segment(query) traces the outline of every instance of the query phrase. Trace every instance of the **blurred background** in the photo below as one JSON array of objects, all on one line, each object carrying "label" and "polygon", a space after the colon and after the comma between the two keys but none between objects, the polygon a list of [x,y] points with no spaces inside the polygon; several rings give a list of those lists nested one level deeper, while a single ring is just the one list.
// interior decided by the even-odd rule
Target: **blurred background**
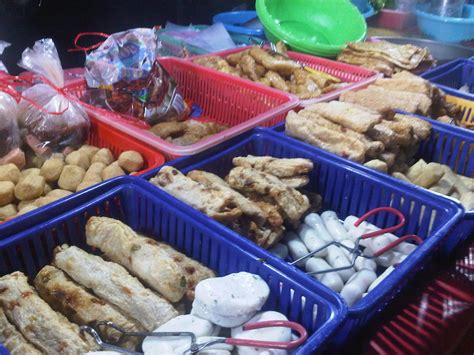
[{"label": "blurred background", "polygon": [[84,66],[84,55],[80,52],[67,53],[67,49],[73,48],[73,40],[77,33],[81,32],[94,31],[112,33],[136,27],[151,27],[155,25],[163,25],[168,21],[180,24],[197,24],[210,23],[213,15],[222,11],[254,9],[254,1],[237,0],[91,0],[69,1],[65,0],[0,0],[0,39],[12,43],[1,59],[12,74],[18,73],[20,69],[16,65],[24,48],[33,45],[35,40],[48,37],[52,38],[55,42],[64,67]]}]

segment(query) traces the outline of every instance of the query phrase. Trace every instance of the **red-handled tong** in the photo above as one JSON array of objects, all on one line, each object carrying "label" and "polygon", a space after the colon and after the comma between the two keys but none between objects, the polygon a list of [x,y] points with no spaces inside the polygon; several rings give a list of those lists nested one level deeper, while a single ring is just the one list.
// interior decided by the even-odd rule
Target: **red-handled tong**
[{"label": "red-handled tong", "polygon": [[[283,327],[292,329],[298,333],[298,339],[292,341],[284,342],[243,339],[216,337],[216,339],[201,344],[197,343],[197,339],[195,334],[191,332],[128,332],[111,322],[106,321],[97,323],[97,329],[103,330],[104,327],[112,328],[121,333],[120,342],[125,337],[129,336],[142,337],[146,337],[150,336],[155,337],[189,336],[191,339],[191,346],[184,354],[196,354],[208,347],[218,344],[226,344],[236,346],[243,346],[261,348],[268,348],[289,350],[297,347],[304,343],[308,336],[306,329],[300,324],[290,321],[274,320],[276,321],[265,321],[247,324],[243,326],[243,330],[252,330],[273,327]],[[102,339],[97,330],[89,326],[80,326],[81,331],[89,333],[101,348],[128,354],[136,355],[142,353],[133,352],[114,344],[109,344]],[[100,333],[105,334],[104,332],[100,331]]]}]

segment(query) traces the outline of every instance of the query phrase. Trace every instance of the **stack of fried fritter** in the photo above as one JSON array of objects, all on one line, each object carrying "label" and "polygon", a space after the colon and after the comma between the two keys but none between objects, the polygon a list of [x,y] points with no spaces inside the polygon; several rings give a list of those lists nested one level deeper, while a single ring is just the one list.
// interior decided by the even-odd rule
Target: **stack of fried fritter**
[{"label": "stack of fried fritter", "polygon": [[474,179],[466,176],[459,175],[453,172],[449,166],[433,162],[427,163],[422,158],[409,168],[401,172],[394,172],[391,176],[410,182],[414,184],[451,197],[458,199],[464,206],[468,210],[474,209]]},{"label": "stack of fried fritter", "polygon": [[315,70],[307,70],[295,61],[282,54],[272,52],[256,46],[246,50],[229,55],[225,59],[218,56],[209,56],[193,59],[195,63],[223,72],[260,83],[295,95],[302,99],[310,99],[318,97],[325,93],[332,91],[346,84],[339,79],[326,73]]},{"label": "stack of fried fritter", "polygon": [[155,178],[149,181],[183,201],[252,240],[259,245],[265,248],[269,248],[276,244],[281,238],[285,229],[285,224],[293,227],[298,225],[303,215],[309,211],[311,207],[315,208],[321,201],[320,196],[313,196],[311,202],[307,195],[298,190],[310,183],[307,175],[313,168],[312,161],[305,159],[277,159],[269,156],[257,157],[250,155],[246,157],[237,157],[233,159],[234,167],[225,179],[209,172],[194,170],[185,175],[176,169],[168,166],[162,168]]},{"label": "stack of fried fritter", "polygon": [[434,64],[434,59],[426,48],[422,48],[408,44],[404,45],[399,45],[383,41],[378,42],[371,42],[349,43],[345,49],[340,53],[337,59],[339,61],[363,67],[384,73],[387,77],[404,70],[416,71],[420,72],[426,70]]},{"label": "stack of fried fritter", "polygon": [[455,105],[446,102],[445,93],[428,81],[406,71],[394,74],[393,78],[379,79],[372,85],[365,89],[354,91],[350,91],[342,93],[339,100],[344,102],[348,102],[361,105],[379,112],[385,112],[388,110],[401,110],[409,113],[413,113],[438,118],[446,115],[456,119],[460,113],[460,109]]},{"label": "stack of fried fritter", "polygon": [[417,153],[417,146],[420,141],[425,139],[431,134],[431,124],[419,118],[394,113],[391,109],[380,112],[371,110],[365,107],[350,103],[337,101],[333,101],[326,103],[319,103],[308,106],[297,113],[290,111],[286,119],[286,133],[313,145],[354,161],[361,163],[365,163],[369,166],[385,172],[402,170],[406,167],[405,162]]},{"label": "stack of fried fritter", "polygon": [[180,146],[185,146],[194,144],[205,138],[223,131],[228,128],[228,126],[219,124],[214,122],[202,122],[195,120],[189,120],[185,121],[178,121],[162,122],[155,125],[150,129],[152,133],[167,141]]}]

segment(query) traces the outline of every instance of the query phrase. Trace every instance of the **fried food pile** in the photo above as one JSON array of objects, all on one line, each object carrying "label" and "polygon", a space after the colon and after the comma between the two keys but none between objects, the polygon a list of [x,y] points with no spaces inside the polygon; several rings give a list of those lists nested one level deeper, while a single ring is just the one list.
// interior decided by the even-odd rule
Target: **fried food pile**
[{"label": "fried food pile", "polygon": [[140,171],[144,167],[145,163],[143,156],[135,151],[124,151],[116,159],[111,151],[107,148],[101,148],[90,145],[83,145],[78,150],[61,153],[54,153],[46,160],[27,153],[27,163],[26,168],[21,170],[15,165],[11,163],[0,166],[0,222],[26,213],[78,191],[112,178]]},{"label": "fried food pile", "polygon": [[210,136],[218,133],[228,128],[228,126],[212,122],[200,122],[196,120],[189,120],[185,121],[174,121],[158,123],[151,128],[150,131],[161,138],[176,145],[183,146],[191,145]]},{"label": "fried food pile", "polygon": [[416,117],[397,114],[390,110],[381,113],[356,104],[337,101],[326,102],[308,106],[299,112],[290,111],[286,119],[286,134],[338,155],[360,163],[365,163],[369,166],[387,172],[406,167],[405,162],[417,152],[417,144],[428,137],[431,132],[431,125],[427,122]]},{"label": "fried food pile", "polygon": [[300,190],[310,182],[307,174],[311,172],[313,165],[311,161],[306,159],[279,159],[268,156],[255,157],[250,155],[246,157],[237,157],[233,159],[234,167],[224,179],[209,172],[194,170],[185,175],[173,167],[165,166],[160,171],[150,182],[188,204],[250,239],[264,248],[269,248],[275,245],[281,238],[285,229],[285,225],[293,227],[298,226],[302,217],[311,209],[315,209],[321,202],[321,196],[311,196],[312,200]]},{"label": "fried food pile", "polygon": [[349,43],[345,49],[340,53],[337,59],[339,61],[354,65],[361,66],[373,70],[381,72],[386,76],[390,76],[404,70],[415,71],[421,72],[426,70],[435,63],[434,59],[426,48],[422,48],[408,44],[404,45],[394,44],[384,41],[378,42],[371,42]]},{"label": "fried food pile", "polygon": [[449,166],[432,162],[428,163],[421,159],[409,168],[401,172],[394,172],[392,176],[412,183],[436,192],[458,199],[464,206],[466,210],[474,209],[474,179],[454,173]]},{"label": "fried food pile", "polygon": [[323,94],[337,89],[345,84],[339,79],[326,73],[311,69],[304,69],[300,64],[283,54],[278,53],[274,53],[269,50],[256,46],[247,50],[229,55],[224,58],[217,56],[209,56],[193,59],[195,63],[226,73],[266,85],[295,95],[302,99],[310,99],[319,97]]},{"label": "fried food pile", "polygon": [[[91,217],[86,226],[87,244],[101,250],[106,258],[91,254],[75,246],[63,245],[55,249],[52,265],[46,265],[37,274],[31,287],[24,273],[16,272],[0,277],[0,338],[12,353],[23,354],[80,354],[99,349],[91,337],[80,332],[79,325],[94,325],[101,321],[110,321],[128,332],[151,331],[179,315],[173,302],[194,300],[194,287],[202,280],[215,277],[214,272],[164,243],[139,235],[118,220],[104,217]],[[110,329],[100,335],[105,339],[135,351],[140,341],[138,337],[128,337],[122,340],[120,332]]]},{"label": "fried food pile", "polygon": [[413,113],[431,117],[436,119],[443,116],[449,116],[455,119],[459,118],[460,112],[459,107],[446,101],[445,93],[434,85],[418,76],[406,71],[395,74],[392,78],[386,78],[379,79],[372,85],[365,89],[354,91],[343,92],[338,100],[361,105],[382,113],[391,110],[401,110],[409,113]]}]

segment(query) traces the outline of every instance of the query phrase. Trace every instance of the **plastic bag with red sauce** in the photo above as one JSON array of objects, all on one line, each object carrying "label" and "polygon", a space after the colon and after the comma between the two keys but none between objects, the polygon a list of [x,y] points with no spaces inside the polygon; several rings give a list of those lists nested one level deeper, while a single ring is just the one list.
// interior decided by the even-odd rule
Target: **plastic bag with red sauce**
[{"label": "plastic bag with red sauce", "polygon": [[159,47],[157,39],[157,33],[154,29],[138,28],[114,34],[107,38],[98,48],[87,55],[85,67],[85,76],[88,88],[82,100],[92,105],[108,109],[126,116],[130,119],[136,119],[152,125],[160,122],[185,119],[189,116],[190,109],[177,90],[176,84],[172,78],[156,60]]}]

